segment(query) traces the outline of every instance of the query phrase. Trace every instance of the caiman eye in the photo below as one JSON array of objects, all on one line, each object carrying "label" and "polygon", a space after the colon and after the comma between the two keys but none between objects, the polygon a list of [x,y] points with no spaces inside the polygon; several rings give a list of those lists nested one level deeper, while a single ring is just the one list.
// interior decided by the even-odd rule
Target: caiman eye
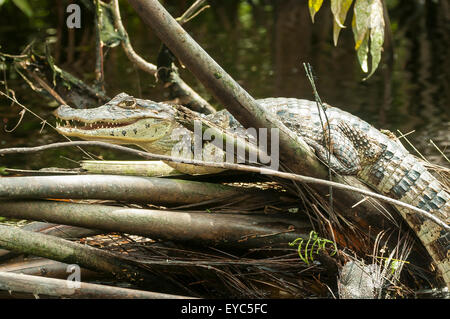
[{"label": "caiman eye", "polygon": [[127,109],[134,109],[136,106],[136,100],[134,98],[130,98],[119,102],[118,105],[119,107]]}]

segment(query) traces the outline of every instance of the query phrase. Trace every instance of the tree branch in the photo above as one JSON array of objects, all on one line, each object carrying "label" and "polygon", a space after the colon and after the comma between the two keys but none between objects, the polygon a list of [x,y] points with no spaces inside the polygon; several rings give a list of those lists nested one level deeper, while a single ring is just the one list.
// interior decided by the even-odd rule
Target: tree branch
[{"label": "tree branch", "polygon": [[125,152],[143,157],[149,159],[154,159],[187,164],[210,167],[227,169],[264,174],[305,183],[315,184],[325,186],[332,186],[337,189],[360,194],[384,201],[391,204],[407,208],[420,214],[428,218],[445,229],[450,231],[450,226],[431,214],[423,210],[411,205],[398,200],[393,199],[380,194],[356,187],[326,180],[312,177],[278,171],[266,168],[225,162],[208,162],[199,160],[180,158],[164,155],[150,153],[118,145],[111,144],[103,142],[89,141],[75,141],[73,142],[66,142],[56,143],[35,147],[28,147],[0,149],[0,155],[16,153],[31,153],[45,150],[55,148],[71,146],[96,146],[103,147]]},{"label": "tree branch", "polygon": [[36,296],[40,295],[57,297],[62,298],[78,298],[115,299],[117,298],[124,299],[191,299],[191,297],[145,291],[97,284],[85,283],[79,282],[80,286],[76,288],[72,288],[68,287],[68,281],[66,280],[21,274],[0,271],[0,290],[6,290],[12,292],[23,292],[32,294]]},{"label": "tree branch", "polygon": [[[256,248],[277,243],[286,243],[291,242],[300,237],[305,238],[311,230],[309,223],[305,218],[292,220],[289,214],[279,214],[275,216],[268,216],[260,214],[221,213],[199,212],[176,211],[119,207],[96,204],[85,204],[39,200],[5,200],[0,202],[0,216],[32,220],[44,220],[49,222],[103,230],[107,232],[119,232],[147,237],[155,240],[159,239],[201,245],[202,247],[209,246],[232,247],[244,249]],[[11,249],[10,245],[5,249]],[[0,247],[2,242],[0,236]]]},{"label": "tree branch", "polygon": [[[123,37],[122,44],[122,48],[132,63],[145,72],[149,73],[157,78],[157,66],[148,62],[135,52],[132,46],[127,32],[122,22],[118,0],[113,0],[113,7],[115,18],[115,25],[119,32]],[[179,77],[178,72],[170,78],[170,82],[176,95],[179,96],[187,97],[187,100],[182,102],[188,104],[193,104],[192,109],[198,112],[207,114],[216,112],[214,108]]]},{"label": "tree branch", "polygon": [[79,175],[77,176],[44,176],[10,177],[0,179],[0,198],[15,199],[27,199],[46,198],[63,199],[67,198],[74,199],[96,199],[138,202],[159,205],[179,206],[205,202],[213,200],[217,202],[229,200],[239,197],[259,207],[272,201],[280,199],[280,195],[275,192],[258,190],[246,190],[244,195],[242,188],[212,183],[190,181],[182,180],[132,176],[108,175]]},{"label": "tree branch", "polygon": [[[82,244],[71,242],[67,240],[39,233],[32,232],[9,226],[0,225],[0,247],[16,252],[34,255],[56,260],[70,264],[77,264],[81,267],[114,275],[116,278],[138,283],[147,284],[156,284],[159,277],[135,262],[118,256],[112,253]],[[171,285],[174,290],[174,285],[164,281],[164,285],[168,290]],[[161,286],[157,288],[165,289]]]}]

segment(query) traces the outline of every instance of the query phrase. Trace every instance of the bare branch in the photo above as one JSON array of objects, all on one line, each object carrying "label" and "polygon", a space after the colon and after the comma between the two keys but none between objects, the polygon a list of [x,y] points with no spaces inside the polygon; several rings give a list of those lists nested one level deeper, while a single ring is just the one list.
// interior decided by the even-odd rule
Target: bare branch
[{"label": "bare branch", "polygon": [[427,212],[414,206],[392,198],[363,189],[335,182],[307,176],[290,173],[282,172],[262,167],[251,166],[224,162],[209,162],[198,160],[180,158],[146,152],[127,147],[102,142],[92,141],[75,141],[73,142],[66,142],[56,143],[35,147],[10,148],[0,149],[0,155],[16,153],[32,153],[49,149],[70,146],[97,146],[125,152],[143,157],[149,159],[154,159],[167,161],[171,162],[226,169],[264,174],[301,182],[336,187],[334,188],[360,194],[384,201],[394,205],[407,208],[420,214],[428,218],[445,229],[450,231],[450,227],[438,218]]},{"label": "bare branch", "polygon": [[[149,73],[157,78],[157,66],[148,62],[135,52],[131,44],[128,34],[125,29],[122,22],[118,0],[113,0],[113,8],[115,16],[115,25],[119,32],[123,36],[122,47],[130,61],[143,71]],[[214,108],[196,92],[179,77],[178,73],[175,73],[170,80],[171,86],[175,86],[174,89],[177,95],[186,97],[186,100],[180,103],[189,103],[194,104],[192,108],[196,111],[208,114],[216,112]],[[193,9],[197,9],[196,5]]]},{"label": "bare branch", "polygon": [[202,246],[239,247],[243,249],[249,249],[277,243],[287,244],[300,237],[304,238],[312,230],[309,222],[304,218],[292,219],[290,214],[280,214],[268,216],[263,214],[221,213],[147,209],[120,207],[96,204],[87,204],[40,200],[6,200],[0,202],[0,216],[32,220],[45,220],[50,222],[102,230],[108,232],[119,232],[147,237],[155,240],[160,239],[200,245]]},{"label": "bare branch", "polygon": [[113,299],[117,298],[124,299],[180,299],[193,298],[183,296],[145,291],[88,283],[79,283],[80,287],[74,288],[68,287],[68,281],[66,280],[27,275],[23,274],[18,274],[2,271],[0,274],[0,289],[12,292],[24,292],[36,295],[42,295],[58,297],[75,298],[89,298],[104,299],[102,298]]},{"label": "bare branch", "polygon": [[135,52],[130,42],[129,36],[124,27],[121,18],[118,0],[113,0],[113,8],[115,16],[115,25],[119,32],[123,37],[122,46],[126,54],[131,61],[138,67],[142,70],[156,77],[157,67],[153,64],[146,61],[140,56]]},{"label": "bare branch", "polygon": [[77,176],[42,176],[12,177],[0,179],[0,198],[15,199],[29,199],[44,198],[63,199],[67,198],[74,199],[95,199],[139,202],[160,205],[178,206],[205,202],[214,200],[216,203],[234,198],[242,198],[260,207],[280,198],[279,193],[263,190],[246,190],[244,195],[242,188],[212,183],[150,177],[107,175],[79,175]]}]

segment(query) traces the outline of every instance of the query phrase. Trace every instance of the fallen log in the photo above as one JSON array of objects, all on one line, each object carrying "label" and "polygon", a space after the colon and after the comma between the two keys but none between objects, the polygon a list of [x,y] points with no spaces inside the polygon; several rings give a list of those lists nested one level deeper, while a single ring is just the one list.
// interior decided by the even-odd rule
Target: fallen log
[{"label": "fallen log", "polygon": [[300,237],[308,238],[311,228],[309,221],[306,217],[296,216],[277,214],[272,216],[252,214],[217,214],[205,212],[193,212],[141,209],[119,207],[94,204],[84,204],[49,201],[8,201],[0,201],[0,216],[22,219],[35,220],[43,220],[54,223],[72,225],[111,232],[120,232],[158,239],[185,242],[202,245],[242,247],[246,249],[279,243],[286,243],[291,242]]},{"label": "fallen log", "polygon": [[129,260],[107,251],[55,237],[39,233],[22,230],[16,227],[0,225],[0,247],[16,252],[25,254],[29,254],[63,262],[69,264],[74,264],[95,271],[101,272],[112,275],[119,280],[123,280],[148,287],[154,288],[160,291],[166,292],[183,290],[188,291],[185,287],[173,281],[164,280],[164,277],[133,261]]},{"label": "fallen log", "polygon": [[0,198],[15,199],[30,199],[43,198],[66,199],[96,199],[148,203],[159,205],[177,206],[205,202],[213,200],[217,202],[238,198],[261,207],[286,196],[286,195],[270,191],[252,190],[246,188],[244,193],[242,188],[210,183],[171,179],[131,176],[107,175],[80,175],[78,176],[40,176],[10,177],[0,179]]},{"label": "fallen log", "polygon": [[[19,273],[35,276],[39,276],[53,278],[66,279],[71,272],[68,264],[43,258],[36,257],[21,261],[11,261],[6,263],[0,264],[0,272]],[[97,280],[101,278],[113,278],[110,276],[84,268],[80,268],[80,277],[84,281],[93,280]]]},{"label": "fallen log", "polygon": [[[31,223],[24,225],[21,229],[29,231],[37,232],[62,238],[71,239],[76,239],[91,236],[97,235],[102,233],[102,231],[77,227],[76,226],[64,225],[53,224],[44,222],[31,222]],[[0,249],[0,262],[11,259],[19,254],[8,251],[9,250]]]},{"label": "fallen log", "polygon": [[184,296],[145,291],[95,284],[79,282],[77,287],[71,286],[77,283],[71,281],[20,274],[11,273],[0,271],[0,290],[5,290],[10,292],[17,292],[33,294],[36,299],[42,295],[62,298],[81,299],[89,298],[102,299],[178,299],[194,298]]}]

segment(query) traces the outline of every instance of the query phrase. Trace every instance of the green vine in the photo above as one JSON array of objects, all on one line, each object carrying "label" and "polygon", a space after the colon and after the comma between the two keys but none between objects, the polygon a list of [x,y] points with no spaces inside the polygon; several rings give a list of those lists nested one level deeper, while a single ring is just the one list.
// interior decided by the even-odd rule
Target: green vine
[{"label": "green vine", "polygon": [[[313,259],[314,261],[313,256],[315,245],[317,248],[314,254],[318,254],[320,249],[325,250],[326,248],[326,244],[332,244],[335,248],[331,255],[332,257],[337,251],[336,245],[333,241],[323,238],[319,237],[315,231],[310,231],[309,238],[302,250],[302,246],[305,240],[304,238],[298,238],[289,244],[289,246],[294,246],[298,243],[298,253],[301,260],[308,264],[309,264],[309,259],[312,263]],[[312,240],[312,244],[308,252],[309,247]],[[308,255],[309,252],[309,257]]]}]

